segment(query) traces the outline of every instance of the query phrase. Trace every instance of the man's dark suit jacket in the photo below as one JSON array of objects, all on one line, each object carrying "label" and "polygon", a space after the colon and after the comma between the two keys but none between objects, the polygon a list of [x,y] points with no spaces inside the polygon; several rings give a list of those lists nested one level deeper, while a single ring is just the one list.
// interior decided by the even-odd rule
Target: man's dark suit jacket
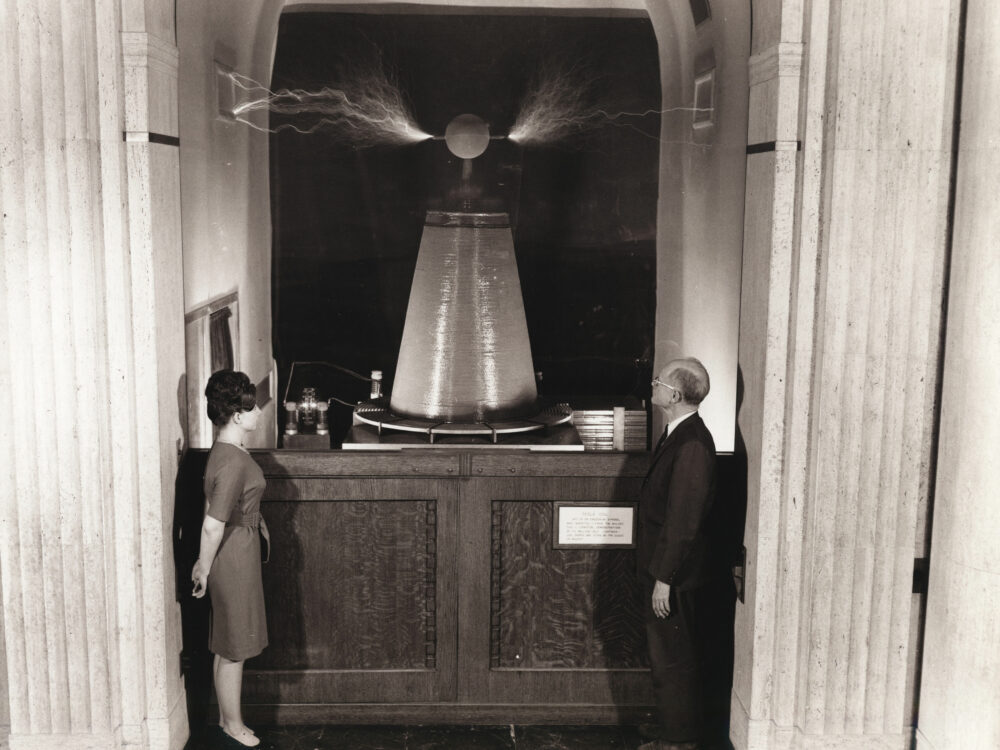
[{"label": "man's dark suit jacket", "polygon": [[650,468],[639,495],[638,568],[679,591],[696,589],[719,574],[706,526],[715,497],[716,453],[713,438],[699,415],[695,413],[679,424],[654,452]]}]

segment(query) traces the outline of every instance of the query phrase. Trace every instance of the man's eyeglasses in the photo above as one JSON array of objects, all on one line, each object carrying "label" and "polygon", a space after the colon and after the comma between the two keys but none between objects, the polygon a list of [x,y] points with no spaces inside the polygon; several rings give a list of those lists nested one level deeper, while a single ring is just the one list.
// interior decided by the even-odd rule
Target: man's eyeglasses
[{"label": "man's eyeglasses", "polygon": [[663,381],[658,378],[654,378],[651,382],[651,386],[654,387],[658,385],[666,387],[674,391],[679,391],[679,389]]}]

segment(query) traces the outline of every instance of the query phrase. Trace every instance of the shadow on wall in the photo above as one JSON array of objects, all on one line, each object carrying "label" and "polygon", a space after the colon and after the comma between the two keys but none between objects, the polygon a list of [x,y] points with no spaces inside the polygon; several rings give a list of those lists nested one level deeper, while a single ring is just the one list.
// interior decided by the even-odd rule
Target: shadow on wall
[{"label": "shadow on wall", "polygon": [[739,428],[738,417],[744,394],[742,371],[737,367],[736,422],[734,453],[719,456],[717,494],[715,504],[707,521],[709,535],[714,541],[720,573],[721,585],[715,603],[716,608],[710,619],[710,631],[706,637],[709,647],[706,664],[706,721],[713,733],[710,740],[719,743],[718,747],[729,748],[730,711],[735,659],[735,609],[737,599],[742,596],[743,576],[745,561],[743,546],[747,505],[747,469],[746,448]]},{"label": "shadow on wall", "polygon": [[209,720],[208,709],[212,694],[212,669],[213,655],[208,649],[208,635],[210,604],[208,596],[198,599],[192,596],[191,573],[199,554],[201,530],[204,517],[205,502],[203,479],[208,457],[207,450],[188,450],[180,459],[175,488],[173,535],[173,545],[176,580],[176,597],[180,607],[182,636],[181,668],[185,683],[189,723],[192,729],[205,726]]},{"label": "shadow on wall", "polygon": [[192,727],[203,726],[207,720],[207,707],[211,693],[212,673],[212,655],[208,650],[208,631],[209,601],[207,597],[197,599],[192,596],[191,574],[200,550],[200,539],[205,503],[203,488],[203,478],[208,452],[188,450],[188,419],[187,374],[179,377],[177,388],[177,409],[183,437],[178,442],[178,468],[175,483],[174,510],[172,539],[175,571],[175,597],[180,607],[182,636],[181,668],[185,684],[189,722]]},{"label": "shadow on wall", "polygon": [[708,532],[715,541],[722,584],[715,602],[717,608],[710,620],[711,629],[706,638],[710,646],[707,656],[706,673],[706,721],[712,732],[711,741],[719,743],[719,748],[731,748],[729,737],[731,697],[733,685],[735,657],[735,609],[737,599],[742,597],[745,557],[743,546],[747,506],[747,465],[746,448],[739,426],[738,418],[744,395],[742,370],[737,367],[736,422],[735,442],[733,455],[719,455],[717,494],[716,501],[708,521]]}]

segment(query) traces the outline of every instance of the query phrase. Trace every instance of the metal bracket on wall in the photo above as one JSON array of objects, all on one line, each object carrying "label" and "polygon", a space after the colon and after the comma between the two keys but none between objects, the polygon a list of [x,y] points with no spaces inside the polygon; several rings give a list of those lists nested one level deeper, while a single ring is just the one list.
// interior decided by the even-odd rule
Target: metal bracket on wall
[{"label": "metal bracket on wall", "polygon": [[[770,141],[746,145],[746,154],[749,155],[772,152],[779,150],[791,150],[787,145],[791,141],[783,141],[780,149],[777,141]],[[795,151],[802,151],[802,141],[795,141]]]}]

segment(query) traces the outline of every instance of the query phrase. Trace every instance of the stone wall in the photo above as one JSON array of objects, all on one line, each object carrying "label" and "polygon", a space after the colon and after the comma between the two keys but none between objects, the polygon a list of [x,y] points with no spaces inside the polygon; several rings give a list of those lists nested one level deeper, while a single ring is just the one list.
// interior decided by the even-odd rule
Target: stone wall
[{"label": "stone wall", "polygon": [[[281,4],[270,0],[221,0],[207,4],[201,0],[182,0],[177,5],[179,63],[178,94],[181,170],[180,192],[183,212],[184,305],[188,316],[222,297],[238,296],[236,355],[235,367],[246,372],[254,383],[276,389],[271,332],[271,227],[267,113],[252,116],[256,128],[232,118],[221,105],[244,102],[250,94],[225,77],[225,71],[269,87],[275,36]],[[202,395],[211,367],[197,357],[199,344],[207,348],[207,342],[195,340],[207,333],[207,320],[188,327],[188,392],[190,448],[208,448],[212,442],[212,429],[205,416]],[[251,437],[253,447],[276,447],[276,399],[264,404],[259,428]]]},{"label": "stone wall", "polygon": [[[712,2],[712,17],[695,27],[688,2],[646,2],[660,48],[661,108],[660,168],[657,225],[657,275],[654,373],[677,356],[695,356],[702,360],[712,377],[712,390],[700,409],[721,453],[734,451],[737,402],[737,353],[738,339],[747,104],[747,71],[745,62],[749,52],[749,7],[744,1]],[[710,111],[696,124],[693,109],[696,81],[712,92]],[[654,436],[664,429],[655,413]]]}]

